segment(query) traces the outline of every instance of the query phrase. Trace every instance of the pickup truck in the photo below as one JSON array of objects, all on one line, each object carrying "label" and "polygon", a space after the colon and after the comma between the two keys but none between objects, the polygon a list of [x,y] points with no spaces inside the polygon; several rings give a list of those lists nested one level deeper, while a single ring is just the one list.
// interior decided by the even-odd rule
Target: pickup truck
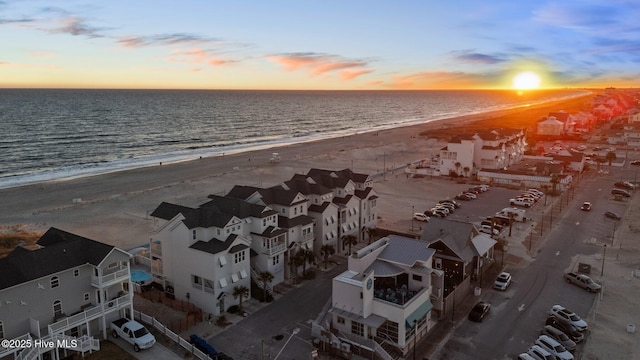
[{"label": "pickup truck", "polygon": [[126,318],[122,318],[111,323],[110,327],[114,338],[121,337],[126,341],[130,343],[134,346],[134,351],[138,352],[141,349],[146,349],[152,347],[156,341],[155,337],[140,323],[134,320],[130,320]]},{"label": "pickup truck", "polygon": [[534,202],[533,200],[529,200],[520,198],[513,198],[511,199],[510,200],[510,205],[512,206],[516,205],[519,206],[523,206],[527,208],[532,206]]},{"label": "pickup truck", "polygon": [[569,272],[564,274],[564,278],[568,283],[572,283],[581,287],[585,289],[589,292],[598,292],[601,290],[601,286],[595,282],[589,276],[582,274],[578,274],[573,272]]}]

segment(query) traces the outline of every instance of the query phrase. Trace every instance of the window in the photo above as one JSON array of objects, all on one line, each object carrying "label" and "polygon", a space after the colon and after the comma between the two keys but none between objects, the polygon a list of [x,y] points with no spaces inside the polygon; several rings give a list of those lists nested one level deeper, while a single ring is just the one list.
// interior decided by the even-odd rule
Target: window
[{"label": "window", "polygon": [[351,324],[351,331],[352,333],[362,337],[363,335],[364,337],[364,325],[361,323],[354,321],[352,321]]},{"label": "window", "polygon": [[294,215],[297,215],[297,211],[298,211],[297,207],[294,207]]},{"label": "window", "polygon": [[414,274],[412,276],[413,281],[414,280],[420,282],[422,281],[422,276]]},{"label": "window", "polygon": [[74,269],[73,271],[73,275],[74,277],[78,277],[79,275],[79,269]]},{"label": "window", "polygon": [[63,313],[62,305],[60,300],[56,300],[53,304],[53,309],[54,317],[56,317],[62,315]]},{"label": "window", "polygon": [[263,226],[266,226],[266,223],[267,219],[263,219]]},{"label": "window", "polygon": [[192,239],[195,240],[196,240],[196,232],[195,228],[192,232]]},{"label": "window", "polygon": [[272,258],[272,265],[277,265],[280,261],[280,257],[281,256],[277,255]]},{"label": "window", "polygon": [[234,254],[234,263],[237,264],[244,261],[245,259],[245,251],[243,250],[244,251],[240,251]]},{"label": "window", "polygon": [[202,286],[202,278],[196,275],[191,275],[191,277],[192,285],[197,288],[201,288]]},{"label": "window", "polygon": [[60,283],[59,282],[59,278],[56,276],[52,276],[50,280],[50,284],[51,288],[55,288],[59,287]]},{"label": "window", "polygon": [[217,229],[217,235],[220,235],[221,233],[220,229]]},{"label": "window", "polygon": [[285,210],[283,207],[281,210],[282,214],[286,213],[285,212]]},{"label": "window", "polygon": [[87,300],[88,302],[90,298],[90,294],[88,293],[84,293],[84,294],[83,298],[86,303]]},{"label": "window", "polygon": [[246,271],[246,269],[245,271],[244,269],[240,271],[240,277],[243,279],[245,279],[248,275]]},{"label": "window", "polygon": [[220,267],[222,267],[227,264],[226,259],[224,256],[223,257],[222,255],[219,259]]},{"label": "window", "polygon": [[345,323],[345,318],[341,316],[338,316],[337,319],[337,323],[340,324],[344,325]]}]

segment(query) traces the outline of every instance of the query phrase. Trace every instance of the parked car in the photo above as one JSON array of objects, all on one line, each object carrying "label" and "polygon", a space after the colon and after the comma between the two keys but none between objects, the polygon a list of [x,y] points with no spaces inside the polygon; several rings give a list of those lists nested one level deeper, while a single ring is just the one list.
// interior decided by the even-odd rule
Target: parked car
[{"label": "parked car", "polygon": [[601,292],[601,285],[597,284],[593,279],[586,275],[572,272],[564,273],[564,279],[568,282],[579,286],[585,289],[589,292]]},{"label": "parked car", "polygon": [[110,326],[111,331],[114,338],[120,337],[126,341],[133,345],[135,352],[152,347],[156,342],[155,338],[143,325],[136,321],[125,318],[121,318],[111,323]]},{"label": "parked car", "polygon": [[479,230],[480,232],[488,234],[492,236],[496,236],[499,235],[500,231],[494,227],[493,228],[489,225],[481,225],[480,229]]},{"label": "parked car", "polygon": [[611,194],[613,195],[617,195],[625,197],[631,197],[631,193],[628,192],[628,191],[621,189],[620,189],[615,188],[611,190]]},{"label": "parked car", "polygon": [[571,324],[559,320],[554,316],[548,316],[546,320],[545,325],[553,327],[561,331],[567,335],[570,339],[577,343],[581,342],[584,338],[584,334]]},{"label": "parked car", "polygon": [[472,197],[467,195],[467,194],[462,193],[457,195],[456,194],[455,199],[458,200],[469,201],[473,199]]},{"label": "parked car", "polygon": [[533,200],[528,200],[521,198],[513,198],[511,199],[510,200],[510,205],[513,206],[522,206],[527,208],[532,206],[533,204]]},{"label": "parked car", "polygon": [[448,203],[453,204],[456,208],[460,208],[461,206],[462,205],[458,202],[452,199],[446,199],[444,200],[440,200],[439,203]]},{"label": "parked car", "polygon": [[487,220],[492,221],[502,226],[508,226],[510,225],[512,220],[509,217],[501,215],[494,215],[496,216],[491,216],[487,217]]},{"label": "parked car", "polygon": [[210,356],[210,357],[215,356],[218,354],[218,353],[213,346],[209,344],[206,340],[201,338],[194,334],[190,335],[190,341],[197,349]]},{"label": "parked car", "polygon": [[413,217],[414,219],[420,221],[427,222],[431,219],[428,216],[422,213],[415,213]]},{"label": "parked car", "polygon": [[432,208],[432,209],[425,211],[424,214],[428,216],[432,216],[444,218],[445,217],[448,215],[446,212],[441,209],[436,208]]},{"label": "parked car", "polygon": [[450,213],[454,212],[456,208],[454,204],[448,203],[439,203],[434,206],[437,208],[438,208],[442,207],[448,209]]},{"label": "parked car", "polygon": [[488,313],[489,313],[491,305],[490,304],[486,302],[481,301],[477,303],[476,303],[470,312],[468,316],[469,320],[477,322],[481,322]]},{"label": "parked car", "polygon": [[464,192],[464,194],[468,196],[472,199],[477,199],[477,195],[475,193],[469,192]]},{"label": "parked car", "polygon": [[[499,224],[496,222],[493,223],[493,228],[498,230],[499,232],[503,230],[503,226]],[[492,221],[490,220],[485,220],[481,221],[481,226],[485,225],[491,227],[492,225]]]},{"label": "parked car", "polygon": [[540,360],[556,360],[556,358],[546,350],[542,348],[538,345],[534,345],[529,348],[528,353],[530,355],[535,359]]},{"label": "parked car", "polygon": [[511,275],[507,272],[501,272],[496,279],[493,286],[496,289],[505,291],[511,283],[512,279]]},{"label": "parked car", "polygon": [[618,214],[612,211],[606,211],[604,214],[605,217],[615,220],[621,220],[621,216]]},{"label": "parked car", "polygon": [[527,353],[522,353],[518,355],[517,360],[535,360],[537,359],[533,357]]},{"label": "parked car", "polygon": [[639,166],[640,166],[640,160],[633,160],[635,161],[631,161],[630,164],[630,165]]},{"label": "parked car", "polygon": [[590,211],[592,208],[592,206],[590,202],[583,202],[582,206],[580,208],[581,210],[586,211]]},{"label": "parked car", "polygon": [[574,341],[566,334],[561,330],[551,325],[545,325],[540,332],[542,335],[546,335],[554,339],[564,346],[568,350],[572,352],[575,351],[576,345],[575,341]]},{"label": "parked car", "polygon": [[572,311],[560,305],[554,305],[549,311],[549,315],[553,315],[559,320],[570,324],[576,327],[579,331],[583,332],[588,329],[588,324],[579,316]]},{"label": "parked car", "polygon": [[635,189],[635,185],[633,183],[626,181],[621,181],[619,182],[615,182],[614,185],[615,187],[629,190],[633,190]]},{"label": "parked car", "polygon": [[558,360],[573,360],[574,356],[563,346],[558,342],[550,337],[546,335],[541,335],[536,339],[535,344],[546,350]]}]

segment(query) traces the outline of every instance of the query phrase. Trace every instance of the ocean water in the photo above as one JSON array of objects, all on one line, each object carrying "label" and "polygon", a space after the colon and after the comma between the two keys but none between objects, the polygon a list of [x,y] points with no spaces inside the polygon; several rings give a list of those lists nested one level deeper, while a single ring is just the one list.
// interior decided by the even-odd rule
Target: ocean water
[{"label": "ocean water", "polygon": [[46,89],[0,89],[0,188],[120,170],[255,149],[261,147],[340,136],[357,132],[369,131],[539,103],[582,95],[585,91],[573,90],[536,91],[519,95],[513,91],[278,91],[126,90]]}]

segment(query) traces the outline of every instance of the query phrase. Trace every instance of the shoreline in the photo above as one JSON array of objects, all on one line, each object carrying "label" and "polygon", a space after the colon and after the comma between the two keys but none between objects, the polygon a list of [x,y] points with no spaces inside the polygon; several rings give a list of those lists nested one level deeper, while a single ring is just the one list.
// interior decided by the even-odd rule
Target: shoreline
[{"label": "shoreline", "polygon": [[[304,174],[312,168],[339,169],[350,168],[357,172],[373,175],[383,173],[392,174],[392,169],[400,168],[411,162],[427,159],[438,153],[446,141],[438,138],[440,133],[472,128],[470,124],[508,118],[523,119],[520,128],[530,128],[538,118],[536,114],[564,109],[571,112],[567,105],[578,106],[590,99],[583,97],[572,100],[563,100],[530,107],[470,115],[429,123],[425,123],[308,142],[180,162],[119,171],[67,180],[53,181],[0,189],[0,196],[7,211],[0,220],[2,227],[22,226],[31,231],[44,232],[51,226],[126,249],[145,243],[154,228],[153,219],[148,216],[162,201],[188,206],[196,207],[207,201],[210,194],[225,195],[235,185],[270,187],[288,180],[295,174]],[[400,197],[411,196],[406,189],[392,186],[380,196]],[[272,152],[279,152],[282,161],[275,163],[269,162]],[[503,120],[497,120],[496,127],[508,127]]]},{"label": "shoreline", "polygon": [[[367,134],[384,132],[396,129],[411,127],[425,127],[420,133],[438,126],[449,127],[506,115],[512,112],[524,111],[540,107],[544,107],[593,95],[593,90],[587,90],[587,93],[549,100],[533,104],[521,104],[499,109],[468,113],[460,115],[416,120],[398,124],[381,125],[377,128],[365,129],[352,129],[347,132],[336,131],[316,137],[287,138],[270,143],[256,143],[245,146],[232,147],[216,150],[212,148],[202,148],[203,152],[194,151],[189,154],[157,154],[144,158],[140,158],[130,164],[118,165],[113,162],[108,164],[106,168],[90,168],[96,164],[91,164],[86,167],[75,170],[71,167],[53,170],[48,173],[38,173],[26,175],[27,179],[20,179],[21,175],[0,178],[0,190],[42,185],[86,178],[159,166],[169,166],[185,162],[196,161],[203,159],[228,156],[269,150],[273,152],[286,147]],[[116,166],[111,169],[109,165]]]}]

